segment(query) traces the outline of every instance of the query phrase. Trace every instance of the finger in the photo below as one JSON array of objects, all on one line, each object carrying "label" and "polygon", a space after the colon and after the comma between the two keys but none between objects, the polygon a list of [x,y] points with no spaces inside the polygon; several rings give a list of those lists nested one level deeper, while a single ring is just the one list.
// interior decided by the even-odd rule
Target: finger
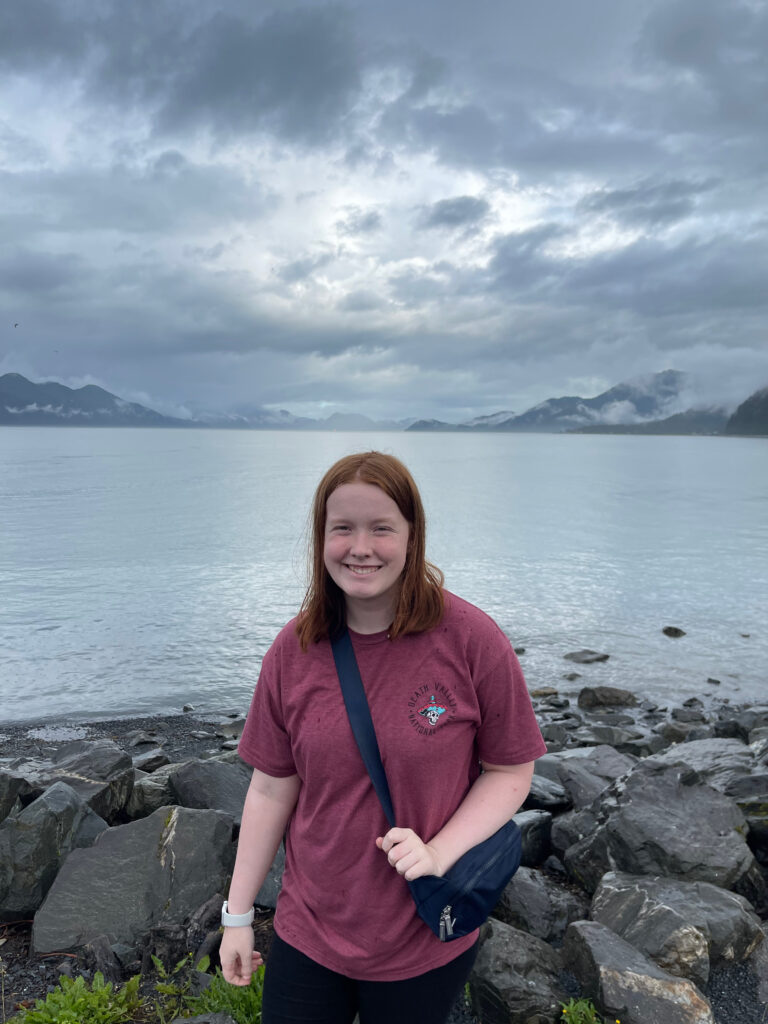
[{"label": "finger", "polygon": [[405,841],[411,836],[415,835],[411,829],[406,829],[394,827],[387,832],[383,839],[382,848],[387,853],[392,847]]},{"label": "finger", "polygon": [[410,882],[430,873],[423,862],[419,862],[406,870],[403,876],[406,881]]},{"label": "finger", "polygon": [[408,870],[415,867],[419,863],[421,859],[419,851],[411,851],[400,858],[394,866],[396,871],[401,875],[405,875]]},{"label": "finger", "polygon": [[392,867],[396,867],[402,860],[410,855],[415,851],[411,844],[404,842],[393,847],[387,855],[388,861]]}]

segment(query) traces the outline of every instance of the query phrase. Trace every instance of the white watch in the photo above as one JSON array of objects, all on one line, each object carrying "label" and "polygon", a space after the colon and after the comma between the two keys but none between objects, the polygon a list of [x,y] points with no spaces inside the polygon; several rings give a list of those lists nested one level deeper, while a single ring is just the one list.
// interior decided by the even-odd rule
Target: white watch
[{"label": "white watch", "polygon": [[241,914],[230,914],[228,911],[228,901],[225,900],[222,907],[221,918],[221,924],[225,927],[235,927],[250,926],[254,920],[255,912],[252,906],[247,913]]}]

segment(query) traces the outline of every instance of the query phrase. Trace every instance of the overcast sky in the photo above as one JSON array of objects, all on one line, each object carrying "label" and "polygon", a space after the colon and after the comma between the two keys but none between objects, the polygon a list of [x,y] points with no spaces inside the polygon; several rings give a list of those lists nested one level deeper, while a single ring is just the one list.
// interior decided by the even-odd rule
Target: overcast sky
[{"label": "overcast sky", "polygon": [[691,372],[697,400],[735,404],[768,380],[768,2],[757,0],[380,0],[333,3],[323,0],[5,0],[0,9],[0,369],[77,386],[89,382],[171,414],[252,403],[314,416],[351,410],[377,417],[434,416],[452,421],[505,409],[520,412],[551,395],[596,393],[621,380],[669,368]]}]

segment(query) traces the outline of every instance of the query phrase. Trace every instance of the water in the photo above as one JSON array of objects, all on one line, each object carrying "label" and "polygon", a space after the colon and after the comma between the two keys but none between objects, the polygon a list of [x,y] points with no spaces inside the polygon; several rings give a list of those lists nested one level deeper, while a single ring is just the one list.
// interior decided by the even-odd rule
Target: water
[{"label": "water", "polygon": [[[520,657],[530,686],[554,685],[567,694],[586,684],[621,685],[648,696],[676,702],[706,692],[740,701],[768,697],[768,443],[759,439],[528,435],[374,434],[29,428],[0,429],[0,723],[177,712],[188,702],[200,710],[245,709],[264,653],[280,626],[294,614],[304,591],[306,513],[317,479],[342,454],[374,447],[397,454],[409,465],[421,488],[428,515],[430,556],[445,572],[448,587],[487,610],[525,653]],[[575,667],[562,656],[583,646],[611,654],[607,663],[578,668],[583,678],[570,684],[561,677]],[[681,626],[688,635],[672,641],[660,632],[664,625]]]}]

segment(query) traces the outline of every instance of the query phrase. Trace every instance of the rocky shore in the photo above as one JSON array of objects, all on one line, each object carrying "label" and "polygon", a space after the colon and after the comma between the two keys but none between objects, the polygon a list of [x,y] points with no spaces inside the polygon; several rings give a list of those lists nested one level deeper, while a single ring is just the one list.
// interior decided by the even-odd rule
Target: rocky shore
[{"label": "rocky shore", "polygon": [[[585,686],[574,700],[551,689],[534,691],[534,701],[549,753],[538,761],[531,793],[517,819],[523,834],[523,863],[485,929],[471,985],[473,1015],[482,1024],[552,1024],[561,1017],[561,1002],[581,995],[592,999],[605,1018],[628,1024],[760,1024],[768,1019],[768,945],[764,942],[768,904],[768,706],[734,706],[718,695],[665,706],[639,699],[629,690]],[[60,975],[101,971],[117,981],[149,968],[151,952],[168,962],[190,951],[216,953],[219,909],[234,858],[239,816],[250,773],[234,752],[243,720],[235,715],[204,716],[183,715],[46,727],[0,727],[0,943],[7,1013],[44,994]],[[271,917],[281,879],[280,857],[258,897],[261,948],[268,949]],[[454,1010],[454,1024],[474,1019],[465,1006]],[[601,656],[594,651],[569,659],[586,666]]]}]

